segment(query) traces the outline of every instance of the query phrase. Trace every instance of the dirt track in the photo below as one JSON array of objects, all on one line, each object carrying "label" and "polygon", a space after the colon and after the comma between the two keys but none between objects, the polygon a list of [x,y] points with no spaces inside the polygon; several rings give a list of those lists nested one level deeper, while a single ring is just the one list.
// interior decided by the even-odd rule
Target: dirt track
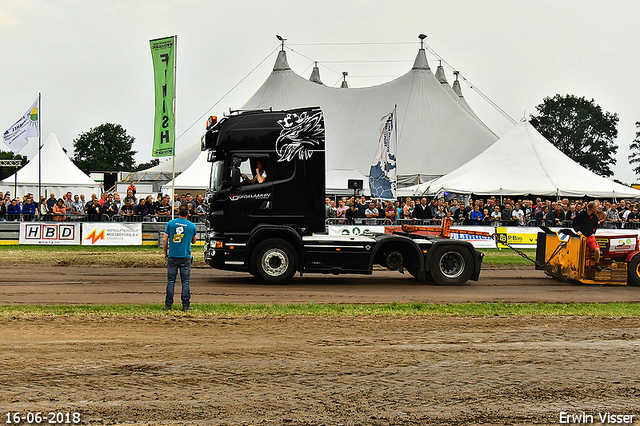
[{"label": "dirt track", "polygon": [[[79,412],[84,424],[189,425],[445,425],[560,424],[560,412],[592,415],[598,425],[598,413],[640,415],[640,318],[540,317],[492,317],[470,318],[424,317],[355,317],[212,318],[162,316],[138,318],[116,317],[80,317],[0,318],[0,421],[6,422],[6,412]],[[529,270],[484,271],[481,282],[459,287],[425,286],[398,274],[377,273],[372,277],[304,277],[287,286],[259,286],[244,274],[225,274],[205,269],[194,271],[194,302],[349,302],[510,300],[531,301],[638,300],[639,288],[587,287],[555,282]],[[0,304],[51,303],[161,303],[165,270],[93,269],[89,275],[76,268],[3,268]]]},{"label": "dirt track", "polygon": [[[193,268],[191,289],[194,303],[341,303],[433,302],[437,303],[502,301],[507,302],[640,302],[640,288],[621,286],[597,286],[580,285],[554,280],[531,268],[504,270],[482,270],[480,281],[461,286],[447,286],[427,285],[399,272],[377,271],[371,276],[345,275],[338,276],[313,274],[295,278],[288,285],[261,285],[250,274],[219,271],[208,268]],[[163,303],[166,278],[166,268],[130,268],[11,266],[3,266],[0,278],[0,304],[31,304],[130,303],[134,304]]]}]

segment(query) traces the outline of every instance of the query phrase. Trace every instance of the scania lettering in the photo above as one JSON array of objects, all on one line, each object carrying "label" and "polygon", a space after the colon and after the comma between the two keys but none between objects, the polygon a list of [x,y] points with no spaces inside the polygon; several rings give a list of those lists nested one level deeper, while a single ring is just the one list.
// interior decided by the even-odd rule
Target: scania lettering
[{"label": "scania lettering", "polygon": [[285,283],[297,273],[372,274],[375,264],[402,272],[406,271],[418,279],[431,279],[439,284],[461,284],[479,278],[482,256],[469,242],[413,234],[409,232],[383,233],[366,233],[362,235],[325,235],[325,125],[322,111],[318,106],[286,111],[254,111],[234,113],[219,120],[209,118],[202,148],[209,151],[208,158],[212,163],[210,186],[206,195],[206,219],[205,260],[212,268],[248,272],[265,283]]}]

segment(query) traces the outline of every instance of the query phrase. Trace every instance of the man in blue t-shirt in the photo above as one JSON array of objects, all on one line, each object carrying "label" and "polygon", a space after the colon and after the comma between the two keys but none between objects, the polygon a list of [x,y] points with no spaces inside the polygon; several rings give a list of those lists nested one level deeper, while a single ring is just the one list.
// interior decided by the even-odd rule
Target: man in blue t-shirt
[{"label": "man in blue t-shirt", "polygon": [[192,258],[191,255],[191,245],[196,242],[196,228],[194,224],[187,219],[189,212],[188,205],[181,205],[179,208],[179,218],[169,221],[166,226],[163,238],[163,242],[164,256],[167,261],[167,268],[168,270],[165,305],[164,310],[171,310],[174,299],[174,290],[178,269],[180,270],[180,274],[182,285],[181,299],[183,311],[191,310],[190,301],[190,274]]}]

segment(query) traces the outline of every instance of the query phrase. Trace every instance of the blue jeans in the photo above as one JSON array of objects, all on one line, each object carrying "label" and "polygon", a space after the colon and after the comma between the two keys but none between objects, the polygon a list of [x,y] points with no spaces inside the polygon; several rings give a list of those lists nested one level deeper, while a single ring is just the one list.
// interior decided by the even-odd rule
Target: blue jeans
[{"label": "blue jeans", "polygon": [[167,261],[167,268],[168,270],[165,305],[172,306],[174,299],[174,289],[178,271],[179,268],[180,274],[182,284],[181,299],[183,306],[190,306],[190,282],[191,258],[177,258],[169,257]]}]

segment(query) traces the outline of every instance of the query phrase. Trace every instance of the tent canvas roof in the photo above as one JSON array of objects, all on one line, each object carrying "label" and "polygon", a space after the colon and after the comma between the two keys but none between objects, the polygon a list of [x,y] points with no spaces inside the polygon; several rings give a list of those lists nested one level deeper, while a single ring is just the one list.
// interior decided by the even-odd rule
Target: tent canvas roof
[{"label": "tent canvas roof", "polygon": [[564,154],[539,133],[530,123],[523,121],[479,155],[453,171],[431,182],[416,186],[414,191],[416,195],[425,193],[432,194],[442,191],[466,194],[471,193],[481,195],[524,195],[569,196],[574,197],[585,196],[605,198],[632,198],[640,196],[640,191],[615,183],[584,168]]},{"label": "tent canvas roof", "polygon": [[[184,170],[181,174],[174,179],[175,183],[175,188],[179,189],[205,190],[209,187],[211,170],[211,163],[207,162],[208,155],[208,151],[202,151],[196,158],[188,168]],[[169,181],[168,183],[162,186],[163,193],[167,194],[171,194],[171,188],[174,181]]]},{"label": "tent canvas roof", "polygon": [[440,176],[452,170],[477,155],[497,140],[497,136],[462,107],[460,103],[444,90],[429,67],[424,49],[420,49],[416,57],[413,68],[404,75],[384,84],[362,88],[334,88],[312,82],[293,72],[287,64],[285,51],[280,52],[272,73],[258,90],[244,105],[242,109],[285,109],[319,105],[325,114],[327,169],[356,169],[365,175],[369,173],[372,161],[378,147],[381,119],[397,106],[397,134],[398,138],[397,161],[399,179]]},{"label": "tent canvas roof", "polygon": [[[173,163],[170,156],[169,159],[157,165],[144,170],[132,173],[123,180],[136,182],[141,181],[171,180],[172,177]],[[189,167],[194,162],[201,152],[201,147],[200,143],[196,143],[175,156],[175,172],[177,175],[181,173]]]}]

